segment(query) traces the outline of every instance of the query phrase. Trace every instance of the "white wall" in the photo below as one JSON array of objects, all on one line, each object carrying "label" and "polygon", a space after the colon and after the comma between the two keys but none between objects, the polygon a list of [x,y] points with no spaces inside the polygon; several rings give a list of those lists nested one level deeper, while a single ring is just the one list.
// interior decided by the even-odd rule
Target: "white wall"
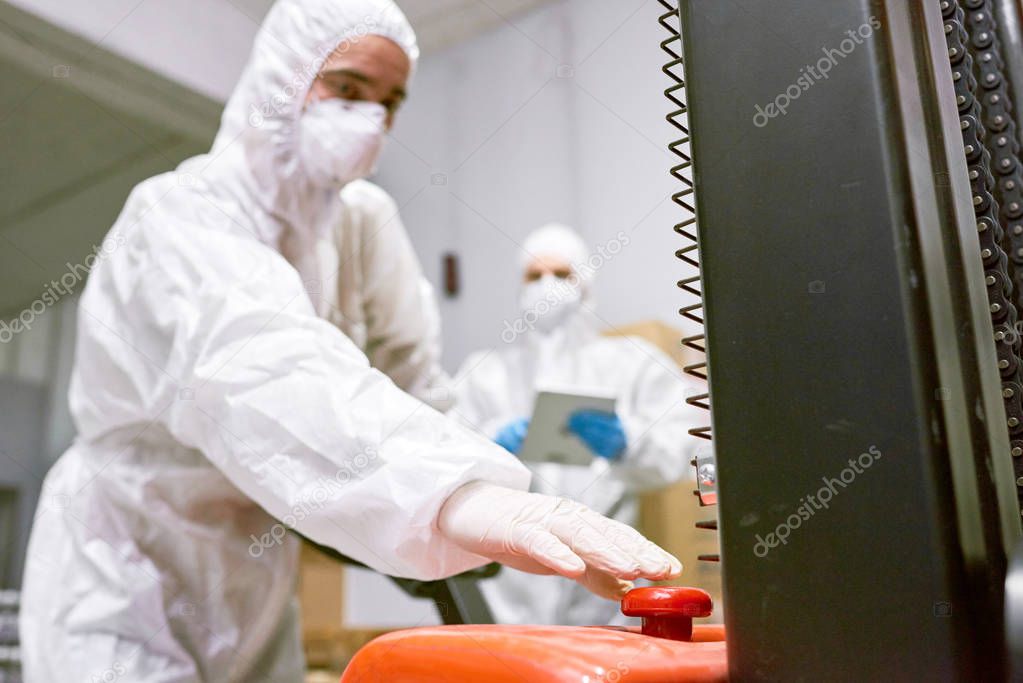
[{"label": "white wall", "polygon": [[567,0],[541,8],[456,47],[424,58],[376,179],[403,204],[403,216],[430,279],[440,285],[442,253],[459,254],[463,290],[457,298],[441,301],[445,328],[445,365],[452,370],[471,350],[498,346],[504,320],[516,315],[519,246],[530,230],[549,220],[574,224],[595,248],[623,230],[633,242],[598,272],[595,287],[600,315],[611,326],[653,318],[681,326],[677,311],[684,298],[674,285],[683,269],[672,253],[683,243],[670,229],[680,214],[668,198],[677,185],[667,172],[673,161],[666,149],[674,131],[663,119],[670,107],[662,93],[668,82],[660,70],[665,58],[658,44],[665,34],[657,22],[661,6],[654,0]]}]

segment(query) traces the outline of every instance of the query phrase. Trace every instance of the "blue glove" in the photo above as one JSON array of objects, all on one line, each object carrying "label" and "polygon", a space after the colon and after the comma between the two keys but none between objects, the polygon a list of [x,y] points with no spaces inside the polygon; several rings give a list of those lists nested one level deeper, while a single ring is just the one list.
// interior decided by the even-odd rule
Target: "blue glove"
[{"label": "blue glove", "polygon": [[528,429],[529,423],[529,419],[525,418],[521,418],[508,423],[499,430],[495,438],[495,442],[513,454],[518,454],[520,450]]},{"label": "blue glove", "polygon": [[589,448],[595,455],[610,460],[618,458],[626,450],[626,436],[620,419],[617,414],[594,410],[579,410],[571,415],[567,423],[568,431],[577,435]]}]

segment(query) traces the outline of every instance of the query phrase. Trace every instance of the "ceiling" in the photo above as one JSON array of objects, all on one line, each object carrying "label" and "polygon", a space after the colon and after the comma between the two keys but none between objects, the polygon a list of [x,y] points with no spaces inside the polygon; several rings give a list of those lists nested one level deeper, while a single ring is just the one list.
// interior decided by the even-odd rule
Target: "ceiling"
[{"label": "ceiling", "polygon": [[[549,3],[553,0],[396,0],[416,30],[422,51],[427,54],[459,42],[495,27],[518,14],[534,7]],[[230,0],[251,17],[262,17],[273,3],[273,0]]]},{"label": "ceiling", "polygon": [[454,44],[497,26],[518,14],[539,5],[547,4],[551,0],[397,0],[416,30],[423,52],[428,53]]}]

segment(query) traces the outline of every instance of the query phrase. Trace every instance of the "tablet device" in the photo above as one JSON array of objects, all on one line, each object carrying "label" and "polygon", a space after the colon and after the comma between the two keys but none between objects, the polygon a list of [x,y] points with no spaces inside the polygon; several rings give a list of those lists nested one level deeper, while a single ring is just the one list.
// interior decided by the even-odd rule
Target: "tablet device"
[{"label": "tablet device", "polygon": [[613,394],[588,391],[541,390],[537,394],[529,427],[519,455],[521,460],[529,462],[587,466],[593,461],[593,454],[581,439],[567,430],[567,423],[571,415],[578,410],[589,409],[611,413],[615,411],[616,398]]}]

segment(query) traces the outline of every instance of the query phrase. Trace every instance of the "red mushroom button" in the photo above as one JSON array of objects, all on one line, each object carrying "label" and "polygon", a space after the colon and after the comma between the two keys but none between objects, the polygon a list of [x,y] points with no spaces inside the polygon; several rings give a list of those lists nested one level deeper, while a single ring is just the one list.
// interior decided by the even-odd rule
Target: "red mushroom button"
[{"label": "red mushroom button", "polygon": [[698,617],[707,617],[711,615],[713,605],[711,596],[701,589],[688,587],[661,586],[636,588],[628,592],[622,600],[621,611],[626,616],[642,618],[642,633],[646,635],[680,641],[691,641],[693,628],[692,619]]}]

